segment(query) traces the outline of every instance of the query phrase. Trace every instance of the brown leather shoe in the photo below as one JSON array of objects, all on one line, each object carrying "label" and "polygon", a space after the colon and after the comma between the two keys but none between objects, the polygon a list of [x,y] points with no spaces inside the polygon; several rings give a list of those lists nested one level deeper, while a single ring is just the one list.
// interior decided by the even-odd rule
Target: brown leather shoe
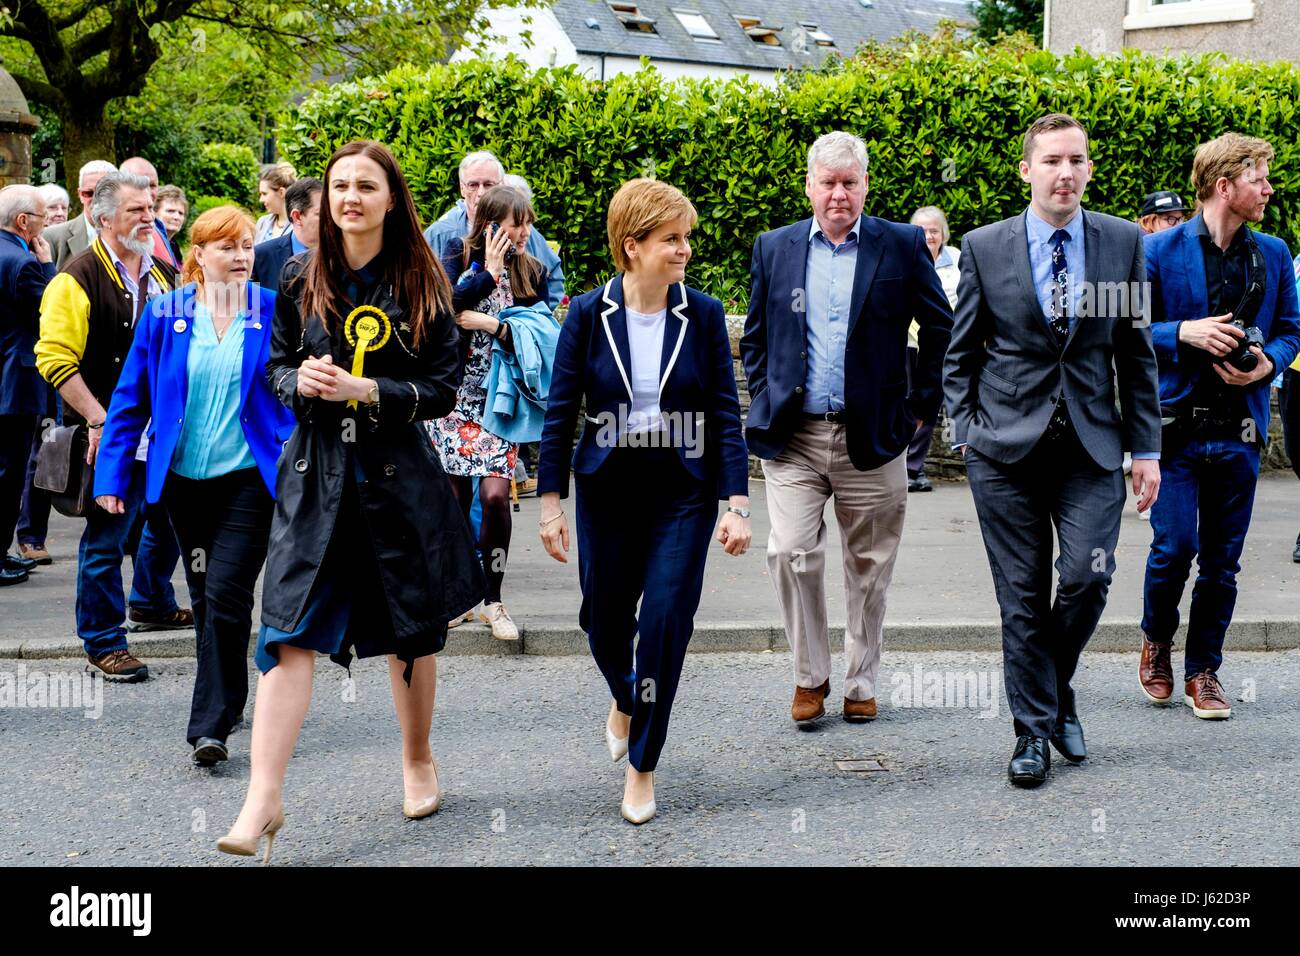
[{"label": "brown leather shoe", "polygon": [[845,698],[843,704],[843,719],[849,722],[863,722],[875,719],[877,715],[877,705],[875,697],[860,701]]},{"label": "brown leather shoe", "polygon": [[116,682],[139,682],[148,679],[148,667],[132,656],[127,649],[119,649],[97,657],[88,655],[87,671],[98,670],[104,680]]},{"label": "brown leather shoe", "polygon": [[1185,685],[1184,702],[1192,708],[1196,717],[1204,719],[1225,719],[1231,716],[1231,707],[1226,695],[1217,677],[1213,672],[1207,670],[1193,676]]},{"label": "brown leather shoe", "polygon": [[824,700],[829,694],[830,684],[828,678],[820,687],[810,688],[796,687],[791,713],[792,719],[796,722],[801,723],[813,721],[823,716],[825,712]]},{"label": "brown leather shoe", "polygon": [[1166,705],[1172,701],[1173,689],[1173,678],[1171,662],[1171,644],[1153,642],[1143,633],[1143,643],[1139,671],[1139,678],[1143,692],[1150,702],[1160,705]]},{"label": "brown leather shoe", "polygon": [[194,620],[192,609],[180,608],[170,614],[162,615],[143,611],[129,607],[126,622],[126,629],[132,633],[194,628]]},{"label": "brown leather shoe", "polygon": [[28,544],[19,542],[18,548],[21,557],[36,561],[37,565],[52,565],[52,557],[49,552],[43,544]]}]

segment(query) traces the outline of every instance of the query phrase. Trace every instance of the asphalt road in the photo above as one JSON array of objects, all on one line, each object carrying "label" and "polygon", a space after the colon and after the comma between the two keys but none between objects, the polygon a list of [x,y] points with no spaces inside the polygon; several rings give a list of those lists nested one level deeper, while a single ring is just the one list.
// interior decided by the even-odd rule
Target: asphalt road
[{"label": "asphalt road", "polygon": [[[1048,784],[1033,792],[1010,788],[1004,770],[1014,741],[1001,687],[1000,656],[986,653],[889,653],[881,669],[881,718],[868,725],[848,725],[839,719],[842,660],[836,656],[828,717],[817,731],[800,731],[787,719],[792,685],[788,653],[721,653],[690,656],[657,780],[660,817],[637,829],[618,816],[623,771],[606,756],[601,730],[609,701],[592,662],[582,657],[444,657],[433,737],[447,792],[445,807],[428,820],[402,818],[399,739],[383,662],[354,662],[351,689],[341,668],[321,660],[310,716],[287,777],[286,826],[272,862],[285,865],[830,864],[1294,865],[1300,861],[1300,767],[1300,652],[1229,653],[1222,675],[1235,706],[1228,722],[1200,722],[1185,706],[1157,709],[1140,699],[1134,654],[1089,654],[1075,682],[1091,755],[1080,767],[1055,761]],[[234,819],[247,779],[247,734],[232,736],[232,760],[213,772],[190,767],[183,737],[194,668],[192,659],[155,661],[147,684],[102,686],[101,715],[89,720],[80,709],[0,708],[0,865],[256,865],[216,853],[214,843]],[[999,694],[967,700],[925,696],[926,683],[969,671]],[[23,667],[29,689],[52,672],[72,676],[80,661],[0,661],[0,690]],[[886,769],[861,773],[836,769],[842,758],[874,758]],[[918,707],[900,706],[919,668]]]}]

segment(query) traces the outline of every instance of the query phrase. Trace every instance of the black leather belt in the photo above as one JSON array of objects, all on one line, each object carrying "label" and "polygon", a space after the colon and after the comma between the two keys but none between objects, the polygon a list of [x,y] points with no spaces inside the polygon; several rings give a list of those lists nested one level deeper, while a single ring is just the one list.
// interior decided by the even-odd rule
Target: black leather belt
[{"label": "black leather belt", "polygon": [[846,421],[845,412],[841,411],[830,411],[823,413],[817,413],[803,412],[804,419],[822,421],[835,424],[842,424]]}]

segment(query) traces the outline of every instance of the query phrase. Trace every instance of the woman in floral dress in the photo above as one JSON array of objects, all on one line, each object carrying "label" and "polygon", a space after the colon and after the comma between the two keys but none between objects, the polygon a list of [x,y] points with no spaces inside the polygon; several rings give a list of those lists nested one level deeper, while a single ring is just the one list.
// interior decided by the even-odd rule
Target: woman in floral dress
[{"label": "woman in floral dress", "polygon": [[[460,331],[463,374],[452,413],[431,423],[431,436],[467,521],[472,507],[474,481],[477,477],[482,513],[479,547],[487,588],[481,619],[491,626],[494,638],[518,640],[518,630],[502,602],[501,591],[511,534],[510,484],[518,448],[482,426],[487,397],[485,384],[491,364],[494,338],[511,348],[510,327],[495,317],[511,305],[534,305],[545,300],[548,274],[540,262],[525,251],[534,214],[527,197],[509,186],[497,186],[479,198],[474,223],[466,239],[452,239],[447,246],[441,263],[455,284],[453,306]],[[451,627],[473,618],[474,610],[448,623]]]}]

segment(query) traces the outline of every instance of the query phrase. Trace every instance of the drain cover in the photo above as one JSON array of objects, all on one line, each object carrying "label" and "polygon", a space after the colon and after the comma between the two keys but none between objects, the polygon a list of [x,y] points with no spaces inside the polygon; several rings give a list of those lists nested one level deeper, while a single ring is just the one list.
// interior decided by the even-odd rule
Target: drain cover
[{"label": "drain cover", "polygon": [[875,755],[870,757],[836,759],[834,762],[837,769],[845,772],[860,773],[887,771],[888,769],[883,755]]}]

